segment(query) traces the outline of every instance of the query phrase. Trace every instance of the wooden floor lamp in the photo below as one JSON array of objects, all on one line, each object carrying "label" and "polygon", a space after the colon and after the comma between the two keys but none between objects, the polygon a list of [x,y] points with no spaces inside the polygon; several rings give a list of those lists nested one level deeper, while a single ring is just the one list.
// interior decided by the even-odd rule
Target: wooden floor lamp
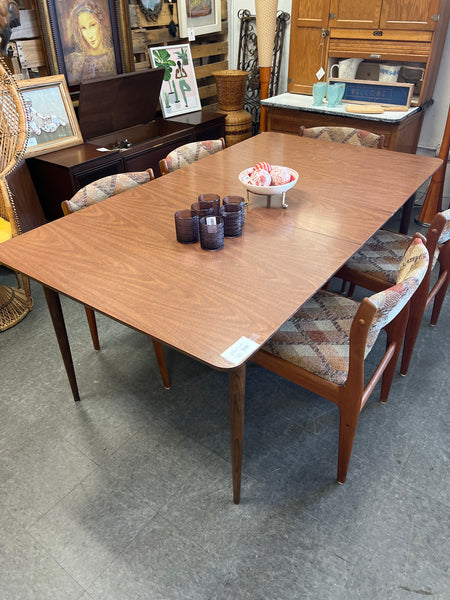
[{"label": "wooden floor lamp", "polygon": [[442,201],[446,170],[449,155],[450,139],[450,107],[449,109],[446,124],[439,154],[438,156],[443,160],[443,164],[433,175],[421,210],[416,222],[422,225],[429,225],[436,214],[442,210]]},{"label": "wooden floor lamp", "polygon": [[[268,98],[270,80],[272,65],[272,59],[276,27],[276,21],[278,0],[256,0],[255,4],[256,12],[257,44],[260,81],[260,96],[261,100]],[[267,131],[267,108],[261,105],[260,120],[260,131]]]}]

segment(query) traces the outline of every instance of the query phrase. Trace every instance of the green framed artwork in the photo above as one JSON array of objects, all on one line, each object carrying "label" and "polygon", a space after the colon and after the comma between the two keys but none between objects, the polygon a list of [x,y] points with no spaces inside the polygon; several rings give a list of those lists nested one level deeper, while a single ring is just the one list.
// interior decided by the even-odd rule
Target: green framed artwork
[{"label": "green framed artwork", "polygon": [[147,47],[150,61],[152,67],[164,67],[165,71],[160,93],[160,104],[164,117],[176,116],[190,112],[201,110],[201,105],[189,43],[179,45],[159,47]]}]

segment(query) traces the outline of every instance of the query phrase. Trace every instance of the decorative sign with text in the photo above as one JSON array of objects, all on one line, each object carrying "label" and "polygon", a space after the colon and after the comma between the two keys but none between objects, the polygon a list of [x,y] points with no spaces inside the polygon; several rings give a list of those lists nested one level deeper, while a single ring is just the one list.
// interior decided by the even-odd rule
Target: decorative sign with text
[{"label": "decorative sign with text", "polygon": [[406,83],[390,83],[374,81],[360,80],[350,80],[335,78],[330,78],[328,82],[341,82],[345,83],[345,92],[342,101],[352,103],[375,103],[383,106],[405,106],[409,108],[414,88],[414,84]]}]

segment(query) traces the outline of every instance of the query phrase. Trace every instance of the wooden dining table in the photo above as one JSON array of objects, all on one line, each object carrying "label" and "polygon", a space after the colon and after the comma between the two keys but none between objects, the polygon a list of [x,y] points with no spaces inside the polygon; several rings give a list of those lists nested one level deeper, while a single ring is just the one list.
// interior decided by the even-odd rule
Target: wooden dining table
[{"label": "wooden dining table", "polygon": [[[80,398],[59,296],[63,294],[151,337],[211,367],[228,372],[229,386],[231,454],[234,502],[239,504],[241,482],[246,364],[253,354],[313,294],[318,290],[373,233],[385,223],[440,166],[441,160],[434,158],[327,142],[267,131],[184,168],[28,232],[0,245],[0,262],[27,275],[43,285],[74,399]],[[190,206],[201,192],[245,196],[245,189],[238,179],[239,172],[261,161],[292,167],[299,173],[298,183],[286,194],[287,209],[281,208],[281,199],[274,197],[268,209],[265,196],[251,195],[241,237],[225,238],[223,250],[205,251],[197,244],[179,244],[175,237],[174,212]]]}]

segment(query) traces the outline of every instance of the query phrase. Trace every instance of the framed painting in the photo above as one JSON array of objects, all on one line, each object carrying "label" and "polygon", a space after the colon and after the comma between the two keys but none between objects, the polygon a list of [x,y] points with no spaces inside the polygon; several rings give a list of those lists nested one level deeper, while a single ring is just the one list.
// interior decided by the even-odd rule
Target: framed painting
[{"label": "framed painting", "polygon": [[187,38],[192,39],[196,36],[207,34],[221,30],[221,0],[178,0],[177,5],[179,24],[179,34],[181,38]]},{"label": "framed painting", "polygon": [[160,47],[147,47],[151,66],[154,67],[164,67],[165,71],[160,93],[160,103],[164,118],[184,114],[190,112],[201,110],[201,106],[192,58],[189,44]]},{"label": "framed painting", "polygon": [[76,91],[81,80],[94,79],[111,76],[132,70],[128,15],[126,0],[38,0],[38,4],[50,68],[53,74],[64,74],[70,90]]},{"label": "framed painting", "polygon": [[63,75],[51,76],[17,81],[19,88],[23,97],[29,125],[29,137],[25,153],[26,157],[39,155],[83,143],[82,135],[78,123],[70,96],[67,84]]}]

